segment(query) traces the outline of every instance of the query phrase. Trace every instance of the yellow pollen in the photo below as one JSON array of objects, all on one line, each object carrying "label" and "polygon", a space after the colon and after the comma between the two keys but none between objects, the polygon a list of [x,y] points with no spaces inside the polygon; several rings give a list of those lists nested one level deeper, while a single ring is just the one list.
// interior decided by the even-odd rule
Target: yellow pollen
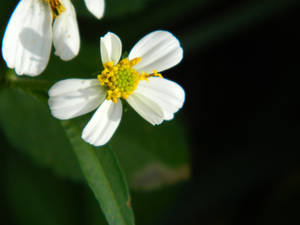
[{"label": "yellow pollen", "polygon": [[61,4],[60,0],[44,0],[49,3],[52,10],[52,14],[54,18],[55,18],[60,15],[60,14],[66,10],[62,3]]},{"label": "yellow pollen", "polygon": [[116,65],[112,62],[108,62],[104,64],[104,68],[102,72],[97,77],[100,83],[100,85],[105,87],[107,91],[107,100],[112,100],[115,104],[119,98],[127,99],[135,90],[140,80],[144,80],[148,81],[148,78],[154,76],[162,77],[162,75],[158,73],[154,70],[151,74],[143,72],[141,73],[137,72],[133,67],[141,61],[141,57],[130,60],[127,58],[123,59]]}]

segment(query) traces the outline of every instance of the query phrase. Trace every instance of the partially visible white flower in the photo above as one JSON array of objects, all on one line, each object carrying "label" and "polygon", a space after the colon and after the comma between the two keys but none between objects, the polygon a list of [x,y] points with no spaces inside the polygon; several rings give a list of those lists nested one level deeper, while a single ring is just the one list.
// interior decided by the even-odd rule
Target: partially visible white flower
[{"label": "partially visible white flower", "polygon": [[143,38],[133,47],[129,54],[128,58],[120,60],[122,49],[122,45],[119,37],[112,33],[108,33],[100,39],[100,43],[101,57],[104,68],[102,72],[98,75],[98,79],[68,79],[60,81],[53,85],[49,91],[49,105],[52,115],[57,118],[62,120],[69,119],[85,114],[97,109],[91,119],[85,127],[82,134],[82,138],[87,142],[95,146],[100,146],[106,144],[110,139],[119,125],[122,114],[122,106],[120,98],[125,99],[135,110],[139,114],[147,121],[153,125],[157,125],[161,123],[165,120],[169,120],[173,118],[175,113],[182,107],[185,99],[185,93],[181,86],[174,82],[163,78],[159,72],[171,68],[180,62],[183,56],[183,51],[177,38],[167,31],[154,31]]},{"label": "partially visible white flower", "polygon": [[[16,7],[12,15],[6,28],[2,43],[2,55],[9,68],[14,68],[17,74],[21,75],[25,74],[31,76],[39,75],[46,67],[48,63],[51,50],[52,42],[56,50],[55,54],[65,61],[70,60],[78,54],[80,46],[80,40],[78,27],[75,10],[70,0],[21,0]],[[87,8],[99,19],[103,16],[104,8],[104,0],[85,0]],[[54,24],[52,19],[55,19]]]},{"label": "partially visible white flower", "polygon": [[84,0],[86,5],[88,9],[93,15],[99,19],[101,19],[103,16],[104,12],[105,4],[104,0]]}]

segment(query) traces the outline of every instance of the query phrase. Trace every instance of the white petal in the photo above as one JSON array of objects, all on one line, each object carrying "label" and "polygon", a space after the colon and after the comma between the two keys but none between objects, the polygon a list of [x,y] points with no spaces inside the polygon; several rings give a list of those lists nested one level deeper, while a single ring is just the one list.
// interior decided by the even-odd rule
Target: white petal
[{"label": "white petal", "polygon": [[111,61],[115,63],[113,64],[117,64],[118,63],[121,56],[122,50],[122,45],[121,41],[118,36],[113,33],[109,32],[106,35],[100,38],[100,47],[102,63],[104,64]]},{"label": "white petal", "polygon": [[89,11],[95,16],[99,19],[103,17],[105,5],[104,0],[85,0],[85,3]]},{"label": "white petal", "polygon": [[105,100],[102,104],[97,110],[92,117],[84,129],[82,134],[82,138],[87,142],[95,146],[105,145],[110,139],[114,133],[118,126],[120,122],[122,114],[122,105],[120,101],[114,103],[110,100]]},{"label": "white petal", "polygon": [[172,81],[163,78],[155,77],[151,77],[148,82],[146,81],[140,81],[140,82],[135,92],[148,98],[159,105],[162,109],[164,113],[164,120],[168,120],[173,119],[175,113],[182,107],[185,100],[185,93],[182,87],[176,83]]},{"label": "white petal", "polygon": [[90,112],[98,107],[104,100],[106,96],[106,92],[100,85],[98,79],[67,79],[58,82],[53,85],[48,92],[49,96],[48,102],[52,115],[57,118],[62,120],[66,119],[70,119]]},{"label": "white petal", "polygon": [[161,107],[150,98],[146,96],[135,91],[134,93],[127,98],[127,101],[135,110],[141,116],[147,121],[153,125],[157,125],[161,123],[164,119],[164,113]]},{"label": "white petal", "polygon": [[137,57],[141,57],[142,58],[141,62],[136,65],[135,67],[139,72],[143,71],[147,73],[152,73],[154,69],[159,72],[170,68],[176,65],[182,60],[183,56],[183,51],[177,38],[169,32],[165,31],[159,31],[155,31],[150,33],[140,40],[132,49],[129,55],[129,60],[133,59]]},{"label": "white petal", "polygon": [[15,68],[16,73],[20,75],[24,74],[32,76],[38,75],[46,68],[50,54],[52,42],[52,32],[51,28],[52,20],[51,10],[49,5],[46,1],[36,0],[23,0],[19,2],[10,19],[5,32],[2,44],[2,53],[3,57],[6,62],[8,67]]},{"label": "white petal", "polygon": [[59,15],[55,20],[53,27],[53,42],[55,49],[55,54],[61,58],[61,59],[66,61],[71,59],[78,55],[79,50],[80,46],[80,39],[78,27],[75,10],[72,4],[69,0],[60,0],[66,10]]}]

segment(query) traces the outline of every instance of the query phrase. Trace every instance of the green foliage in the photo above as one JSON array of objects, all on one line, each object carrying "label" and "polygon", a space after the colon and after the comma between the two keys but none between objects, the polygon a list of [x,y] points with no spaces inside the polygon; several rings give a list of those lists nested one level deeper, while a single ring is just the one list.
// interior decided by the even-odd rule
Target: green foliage
[{"label": "green foliage", "polygon": [[53,171],[61,176],[65,176],[76,180],[81,179],[81,172],[70,144],[66,138],[63,130],[58,121],[51,116],[46,105],[40,103],[38,99],[32,97],[19,90],[11,89],[5,89],[0,92],[0,105],[5,106],[6,107],[0,107],[0,125],[9,143],[15,148],[29,155],[33,160],[35,162],[44,167],[51,168]]},{"label": "green foliage", "polygon": [[[0,203],[7,203],[6,207],[14,216],[13,220],[14,224],[21,225],[39,224],[44,225],[52,224],[75,225],[101,225],[107,224],[103,215],[93,194],[84,186],[68,182],[54,175],[46,169],[42,169],[34,165],[25,157],[21,157],[10,147],[6,146],[4,150],[9,154],[3,166],[3,191],[5,198]],[[181,188],[177,186],[170,186],[163,189],[151,192],[132,192],[132,205],[137,215],[137,224],[150,225],[157,222],[157,218],[163,217],[167,213],[168,209],[174,202]],[[151,210],[151,214],[147,213]]]},{"label": "green foliage", "polygon": [[64,121],[62,124],[72,145],[79,162],[80,166],[88,184],[94,193],[98,201],[107,220],[110,225],[134,225],[134,218],[131,206],[131,200],[127,185],[120,168],[118,162],[113,153],[110,149],[104,149],[98,150],[99,157],[97,157],[95,153],[97,149],[92,147],[80,138],[81,130],[73,123],[69,121]]},{"label": "green foliage", "polygon": [[[167,122],[163,125],[159,127],[153,127],[145,122],[134,111],[130,110],[124,115],[121,125],[111,143],[112,149],[118,154],[122,166],[129,180],[130,186],[142,189],[150,189],[155,188],[182,180],[187,179],[189,174],[187,162],[188,160],[187,152],[188,148],[184,138],[185,134],[181,126],[176,122]],[[39,100],[28,95],[19,90],[5,89],[0,94],[0,104],[7,106],[0,108],[0,126],[4,130],[8,140],[14,147],[29,155],[34,161],[40,165],[51,169],[56,173],[61,176],[67,177],[73,180],[82,181],[82,176],[72,149],[66,136],[58,121],[50,115],[47,105],[42,104]],[[158,174],[156,176],[148,176],[151,171]],[[84,127],[86,120],[79,120]],[[89,119],[90,116],[82,118]],[[95,150],[98,156],[99,151]],[[134,139],[130,137],[139,137]],[[155,138],[156,142],[152,141]]]},{"label": "green foliage", "polygon": [[[122,173],[118,168],[116,160],[109,148],[104,150],[93,148],[80,139],[81,130],[70,122],[63,122],[64,130],[57,120],[50,115],[47,105],[43,104],[40,100],[29,95],[18,89],[3,89],[0,93],[0,104],[7,107],[0,107],[0,125],[9,143],[15,148],[30,156],[36,164],[48,168],[62,177],[66,177],[72,180],[81,181],[83,177],[75,156],[75,152],[84,175],[94,192],[110,224],[115,224],[114,220],[117,214],[121,221],[123,217],[128,221],[123,224],[134,224],[131,209],[126,206],[129,202],[129,195]],[[131,186],[136,189],[150,190],[187,179],[189,175],[187,151],[187,144],[184,139],[185,133],[180,125],[175,122],[168,122],[160,127],[151,127],[132,110],[126,110],[121,126],[109,146],[117,153]],[[110,193],[116,195],[116,203],[112,206],[106,206],[107,202],[111,203],[113,198]],[[84,125],[88,116],[76,121]],[[104,183],[109,183],[114,189],[106,190]],[[121,212],[114,212],[116,208],[122,208]],[[153,138],[158,141],[153,143]],[[27,215],[31,212],[23,212]],[[122,224],[119,220],[116,224]],[[133,139],[130,137],[140,137]]]}]

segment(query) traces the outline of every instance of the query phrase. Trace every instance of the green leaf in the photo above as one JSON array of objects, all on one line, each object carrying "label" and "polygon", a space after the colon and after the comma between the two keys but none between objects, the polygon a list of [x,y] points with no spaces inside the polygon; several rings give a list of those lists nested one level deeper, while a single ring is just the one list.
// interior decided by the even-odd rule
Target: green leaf
[{"label": "green leaf", "polygon": [[8,141],[14,148],[27,154],[32,158],[34,162],[41,166],[52,169],[53,171],[61,176],[70,178],[74,180],[82,179],[82,175],[77,161],[70,144],[66,138],[64,131],[57,120],[52,117],[49,113],[48,107],[40,102],[40,101],[24,93],[23,91],[14,89],[5,89],[0,92],[0,126],[4,133]]},{"label": "green leaf", "polygon": [[[166,224],[165,222],[163,223],[160,222],[163,218],[164,222],[166,218],[168,218],[170,212],[170,208],[174,207],[174,205],[182,193],[183,185],[172,185],[153,191],[149,192],[139,191],[133,191],[131,194],[132,198],[133,206],[135,210],[136,220],[136,224],[150,225],[157,224]],[[104,218],[100,210],[97,206],[97,202],[90,192],[86,191],[84,194],[85,204],[87,215],[86,214],[87,220],[86,224],[97,224],[95,225],[105,224]]]},{"label": "green leaf", "polygon": [[[70,121],[61,122],[72,145],[75,152],[84,175],[90,187],[93,191],[102,209],[107,220],[110,225],[134,225],[134,219],[128,187],[118,163],[113,153],[109,148],[103,149],[97,149],[86,143],[80,138],[81,134],[81,131],[75,123]],[[96,155],[96,151],[98,151],[98,158]]]},{"label": "green leaf", "polygon": [[17,148],[29,153],[35,161],[42,165],[51,167],[60,174],[69,176],[73,178],[79,178],[75,176],[82,174],[77,169],[77,162],[72,152],[73,147],[84,174],[90,186],[94,192],[109,223],[110,224],[119,224],[130,225],[134,224],[134,219],[132,210],[130,206],[130,199],[128,189],[122,173],[112,152],[108,149],[104,151],[99,151],[98,158],[94,152],[98,150],[83,142],[80,137],[81,130],[73,126],[70,121],[63,122],[67,134],[70,139],[72,146],[69,143],[64,132],[59,124],[48,112],[47,107],[31,97],[18,90],[6,89],[0,93],[0,103],[3,107],[0,108],[0,124],[6,135],[9,142]]}]

